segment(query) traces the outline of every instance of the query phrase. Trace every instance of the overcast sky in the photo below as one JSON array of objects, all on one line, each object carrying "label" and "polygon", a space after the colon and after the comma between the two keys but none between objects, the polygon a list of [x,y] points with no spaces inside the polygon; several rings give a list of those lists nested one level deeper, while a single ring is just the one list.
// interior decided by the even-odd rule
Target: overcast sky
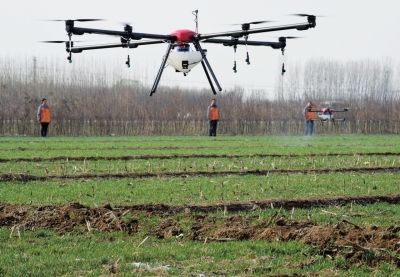
[{"label": "overcast sky", "polygon": [[[203,48],[208,49],[208,59],[221,85],[225,89],[235,84],[250,89],[263,89],[270,91],[274,89],[282,61],[288,69],[291,64],[303,63],[313,58],[323,58],[332,60],[343,61],[390,58],[398,64],[400,47],[400,0],[382,0],[378,1],[364,0],[276,0],[201,0],[137,1],[66,0],[62,1],[54,0],[15,0],[11,1],[1,0],[0,13],[1,55],[32,58],[38,56],[38,67],[41,60],[51,57],[58,63],[67,63],[64,45],[37,43],[44,40],[67,40],[64,22],[42,21],[48,19],[100,18],[107,20],[99,22],[76,22],[74,26],[114,30],[123,30],[122,22],[131,23],[134,32],[169,34],[178,29],[196,30],[192,11],[198,10],[199,32],[204,34],[222,31],[231,31],[240,29],[240,25],[231,25],[251,21],[270,20],[275,22],[262,25],[267,26],[282,25],[306,22],[306,18],[287,16],[297,12],[317,15],[317,28],[301,32],[296,30],[250,35],[251,40],[277,41],[279,36],[300,36],[302,39],[288,40],[284,61],[280,51],[267,47],[249,47],[251,65],[245,64],[246,52],[244,45],[237,48],[237,74],[232,73],[234,57],[233,48],[220,45],[203,44]],[[73,66],[78,66],[93,59],[112,64],[120,64],[119,70],[130,73],[147,71],[147,82],[152,83],[159,67],[167,46],[162,44],[141,47],[129,50],[132,66],[129,70],[124,64],[128,53],[126,49],[95,50],[73,55]],[[187,77],[177,73],[170,67],[165,69],[160,85],[178,84],[184,87],[209,87],[201,66],[196,66]],[[74,36],[72,40],[80,40],[82,45],[105,43],[119,43],[119,37],[94,35]]]}]

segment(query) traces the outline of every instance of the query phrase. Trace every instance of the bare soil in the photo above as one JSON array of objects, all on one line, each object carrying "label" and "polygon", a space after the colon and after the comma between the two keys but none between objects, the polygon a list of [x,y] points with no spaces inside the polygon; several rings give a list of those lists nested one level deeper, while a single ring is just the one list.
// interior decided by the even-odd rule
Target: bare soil
[{"label": "bare soil", "polygon": [[[103,207],[91,208],[75,202],[64,205],[37,205],[0,203],[0,226],[27,231],[46,229],[51,229],[61,235],[67,233],[85,233],[92,230],[105,233],[117,231],[122,231],[131,236],[143,229],[160,239],[175,237],[176,239],[222,243],[228,241],[253,240],[279,241],[283,242],[292,241],[298,241],[312,246],[323,256],[333,259],[337,256],[342,256],[352,263],[357,264],[367,264],[373,267],[384,261],[400,265],[400,259],[389,251],[400,251],[400,242],[398,234],[400,226],[392,226],[388,228],[358,225],[344,219],[327,225],[319,225],[310,220],[299,221],[286,219],[278,211],[270,219],[263,219],[256,216],[216,216],[208,213],[225,210],[231,213],[239,211],[278,207],[289,209],[293,207],[310,209],[317,206],[340,205],[347,203],[369,203],[380,202],[399,203],[400,195],[346,197],[290,200],[270,200],[262,202],[232,203],[217,203],[202,205],[185,205],[175,206],[160,204],[153,204],[113,207],[107,203]],[[149,217],[159,216],[160,220],[156,226],[143,226],[139,219],[144,216]],[[181,222],[189,220],[193,222],[188,233],[184,236]]]}]

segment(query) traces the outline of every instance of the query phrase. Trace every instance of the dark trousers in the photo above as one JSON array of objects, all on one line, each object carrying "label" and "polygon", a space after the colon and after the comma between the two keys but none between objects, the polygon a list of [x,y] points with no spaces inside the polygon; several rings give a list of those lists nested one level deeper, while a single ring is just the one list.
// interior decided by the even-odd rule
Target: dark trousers
[{"label": "dark trousers", "polygon": [[305,135],[312,135],[313,133],[314,120],[310,120],[306,121]]},{"label": "dark trousers", "polygon": [[216,136],[216,133],[218,120],[210,120],[210,123],[209,136]]},{"label": "dark trousers", "polygon": [[50,123],[47,123],[41,122],[41,137],[45,137],[47,136],[47,132],[49,124]]}]

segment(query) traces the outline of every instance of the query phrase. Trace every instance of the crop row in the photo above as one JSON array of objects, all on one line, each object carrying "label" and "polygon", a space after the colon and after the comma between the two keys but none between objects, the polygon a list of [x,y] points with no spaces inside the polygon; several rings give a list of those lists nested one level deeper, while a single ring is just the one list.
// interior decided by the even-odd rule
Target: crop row
[{"label": "crop row", "polygon": [[371,155],[360,155],[305,155],[283,156],[266,155],[250,156],[233,155],[229,157],[226,155],[222,156],[204,155],[170,156],[134,156],[106,157],[69,157],[13,159],[2,159],[0,163],[0,173],[27,174],[38,176],[73,176],[83,174],[116,174],[147,173],[151,174],[201,172],[205,174],[219,171],[226,172],[265,171],[271,171],[280,170],[289,172],[293,170],[305,171],[314,170],[333,170],[337,169],[360,170],[371,168],[396,169],[400,166],[400,157],[396,155],[377,154]]}]

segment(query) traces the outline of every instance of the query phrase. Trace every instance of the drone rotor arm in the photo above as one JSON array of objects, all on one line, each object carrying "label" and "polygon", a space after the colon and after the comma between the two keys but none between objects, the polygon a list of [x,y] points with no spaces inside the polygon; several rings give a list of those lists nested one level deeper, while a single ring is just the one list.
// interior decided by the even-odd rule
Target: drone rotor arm
[{"label": "drone rotor arm", "polygon": [[197,40],[208,39],[218,37],[231,36],[229,37],[237,38],[242,37],[246,35],[258,33],[272,32],[285,30],[296,29],[300,31],[302,30],[306,30],[310,28],[314,28],[316,26],[315,19],[314,17],[314,20],[310,22],[306,23],[297,24],[280,26],[270,27],[258,28],[247,30],[234,31],[224,32],[212,34],[200,34],[196,35]]},{"label": "drone rotor arm", "polygon": [[322,112],[320,113],[325,112],[333,113],[338,112],[347,112],[348,110],[349,109],[345,109],[341,110],[333,110],[329,111],[317,110],[313,110],[310,112]]},{"label": "drone rotor arm", "polygon": [[283,45],[283,43],[281,42],[252,41],[247,41],[235,40],[231,40],[225,39],[227,40],[221,39],[205,39],[207,40],[203,40],[202,43],[207,43],[222,44],[225,46],[243,45],[258,46],[269,46],[275,49],[280,49]]},{"label": "drone rotor arm", "polygon": [[142,33],[128,32],[109,30],[95,29],[66,26],[66,31],[76,35],[91,34],[98,34],[115,36],[119,36],[133,39],[134,40],[139,40],[144,38],[146,39],[150,39],[165,40],[173,42],[176,41],[177,37],[176,36],[164,35],[156,34]]},{"label": "drone rotor arm", "polygon": [[158,40],[154,41],[149,41],[133,43],[123,44],[119,43],[119,44],[96,45],[91,46],[73,47],[71,50],[72,53],[81,53],[82,51],[89,50],[103,49],[112,48],[116,48],[120,47],[125,48],[129,47],[130,48],[136,48],[143,45],[147,45],[156,44],[165,43],[165,42],[161,40]]}]

